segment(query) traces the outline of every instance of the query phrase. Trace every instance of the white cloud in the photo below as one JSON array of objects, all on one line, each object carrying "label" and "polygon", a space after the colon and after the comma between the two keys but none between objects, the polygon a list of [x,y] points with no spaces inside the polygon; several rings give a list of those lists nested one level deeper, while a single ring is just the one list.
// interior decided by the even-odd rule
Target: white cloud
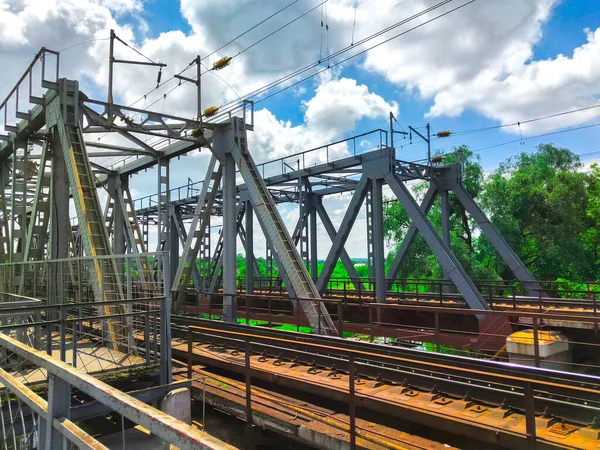
[{"label": "white cloud", "polygon": [[[600,29],[587,32],[587,43],[575,49],[572,56],[559,55],[551,59],[539,61],[534,60],[534,49],[543,39],[543,26],[549,19],[558,0],[493,0],[485,2],[477,2],[369,52],[364,64],[367,69],[384,75],[388,80],[410,91],[414,90],[424,99],[433,99],[429,116],[460,116],[466,108],[501,122],[515,122],[594,104],[600,95]],[[366,1],[360,3],[371,23],[375,22],[379,27],[396,19],[401,8],[403,17],[432,5],[435,1],[419,2],[400,1],[394,3],[382,2],[382,8],[368,8]],[[540,132],[586,122],[600,114],[598,109],[586,113],[568,116],[554,121],[540,121],[522,127],[523,132]],[[441,9],[421,19],[427,20],[445,9]],[[510,127],[507,131],[519,133],[518,129]],[[394,34],[410,26],[389,33]],[[455,6],[450,4],[445,10]]]},{"label": "white cloud", "polygon": [[[369,91],[366,85],[357,85],[354,79],[342,78],[338,80],[332,79],[317,87],[314,97],[304,103],[305,108],[304,125],[292,126],[291,122],[278,120],[271,112],[265,109],[255,112],[255,131],[249,134],[250,149],[257,161],[266,161],[290,155],[323,145],[340,138],[354,129],[357,122],[364,118],[385,120],[390,111],[397,113],[397,104],[388,103],[380,96]],[[345,143],[307,155],[299,164],[307,166],[325,162],[327,158],[335,158],[347,154],[347,147]],[[273,166],[274,171],[282,168]]]},{"label": "white cloud", "polygon": [[327,139],[353,130],[357,121],[365,117],[370,119],[385,118],[391,112],[398,115],[398,105],[394,102],[388,103],[380,96],[374,93],[370,93],[367,85],[357,85],[356,80],[345,78],[338,80],[330,81],[317,87],[317,95],[305,103],[307,109],[305,115],[307,125],[316,130]]}]

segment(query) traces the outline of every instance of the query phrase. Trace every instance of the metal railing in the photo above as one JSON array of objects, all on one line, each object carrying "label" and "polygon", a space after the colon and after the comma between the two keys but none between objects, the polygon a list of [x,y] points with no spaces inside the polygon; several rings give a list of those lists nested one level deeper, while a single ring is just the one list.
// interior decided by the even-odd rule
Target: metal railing
[{"label": "metal railing", "polygon": [[[59,77],[59,62],[60,56],[58,52],[42,47],[35,56],[32,62],[4,100],[0,104],[0,119],[3,123],[3,127],[5,131],[13,132],[17,130],[16,124],[13,125],[8,122],[24,119],[27,120],[30,118],[30,109],[22,110],[23,105],[38,104],[44,101],[40,96],[34,94],[39,94],[36,88],[51,89],[57,89]],[[54,67],[54,77],[49,79],[46,78],[48,70],[47,66],[51,58],[55,58]],[[40,80],[39,85],[33,81],[34,73],[39,69],[40,71]],[[24,84],[26,87],[26,94],[25,101],[21,98]],[[0,141],[7,140],[7,135],[0,134]],[[14,102],[14,109],[9,115],[9,108]]]},{"label": "metal railing", "polygon": [[[4,387],[0,391],[0,411],[8,411],[8,415],[0,417],[2,437],[5,448],[27,448],[50,449],[58,448],[103,449],[107,448],[93,436],[80,428],[76,422],[71,419],[74,409],[71,405],[73,390],[77,390],[89,396],[109,412],[114,411],[135,424],[139,424],[155,435],[181,449],[226,449],[231,447],[223,443],[115,388],[61,361],[48,357],[45,353],[34,349],[5,334],[0,334],[0,348],[3,352],[13,354],[38,369],[45,371],[48,375],[48,393],[46,399],[18,379],[17,374],[12,368],[0,367],[0,381]],[[123,444],[125,449],[125,429],[123,424]]]},{"label": "metal railing", "polygon": [[[98,294],[94,292],[94,285],[99,279],[103,292],[122,292],[122,298],[152,298],[165,293],[163,269],[166,265],[159,265],[157,261],[166,259],[165,252],[71,258],[63,259],[20,262],[0,265],[0,292],[17,294],[47,301],[49,304],[58,303],[94,301]],[[117,274],[112,274],[116,267]],[[98,280],[91,278],[96,276]]]},{"label": "metal railing", "polygon": [[[504,310],[513,309],[525,309],[543,311],[555,308],[585,309],[597,316],[600,308],[600,283],[596,282],[539,281],[541,288],[533,290],[532,295],[527,292],[526,282],[502,280],[472,280],[492,309]],[[415,303],[431,304],[435,302],[441,306],[454,307],[467,307],[466,303],[457,290],[453,282],[441,279],[399,279],[386,279],[386,301],[411,304]],[[324,297],[346,299],[352,301],[375,301],[375,279],[370,277],[354,278],[331,278],[323,292]],[[286,290],[281,277],[254,277],[254,291],[282,295]],[[246,285],[245,277],[237,277],[237,290],[244,293]],[[581,287],[574,290],[573,285],[577,285]]]},{"label": "metal railing", "polygon": [[[411,305],[356,302],[322,298],[313,300],[324,304],[337,328],[339,337],[351,337],[373,342],[387,342],[400,346],[424,348],[438,352],[445,352],[528,365],[578,371],[590,371],[600,374],[600,360],[597,356],[600,346],[595,336],[600,332],[600,316],[582,313],[547,312],[482,310],[463,308],[451,308],[428,305]],[[232,295],[234,307],[234,320],[241,323],[320,334],[320,330],[311,328],[304,314],[295,305],[300,299],[274,295],[238,294]],[[214,320],[223,320],[223,293],[197,295],[195,304],[189,303],[182,309],[186,314]],[[569,350],[576,349],[576,359],[553,361],[542,356],[542,348],[558,340]],[[529,354],[508,354],[505,347],[509,336],[520,330],[519,341],[529,346]],[[560,337],[554,332],[561,332]]]},{"label": "metal railing", "polygon": [[[380,149],[387,146],[387,137],[388,131],[381,129],[376,129],[364,133],[298,153],[261,163],[256,165],[257,169],[264,179],[292,172],[306,169],[315,165],[330,163],[351,156],[355,156],[365,153],[374,147]],[[171,202],[176,202],[197,195],[193,192],[199,192],[202,187],[203,181],[197,181],[173,188],[169,190]],[[134,199],[135,210],[140,210],[157,206],[157,193]],[[361,148],[360,139],[374,135],[379,141],[375,144],[370,144],[369,148]]]}]

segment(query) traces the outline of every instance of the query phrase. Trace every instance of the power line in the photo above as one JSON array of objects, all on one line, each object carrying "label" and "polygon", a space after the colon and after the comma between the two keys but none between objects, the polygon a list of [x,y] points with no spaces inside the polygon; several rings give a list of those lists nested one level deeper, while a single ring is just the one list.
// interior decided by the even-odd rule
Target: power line
[{"label": "power line", "polygon": [[445,16],[470,4],[475,2],[477,0],[471,0],[461,5],[424,22],[409,29],[372,46],[346,58],[330,65],[326,68],[319,71],[306,77],[301,80],[283,88],[276,92],[260,99],[255,103],[259,103],[268,99],[282,92],[322,73],[331,68],[335,67],[344,63],[371,50],[417,29]]},{"label": "power line", "polygon": [[505,128],[507,127],[518,126],[543,120],[549,119],[589,110],[593,109],[600,108],[600,104],[596,104],[589,106],[580,108],[552,114],[540,117],[527,120],[493,126],[452,132],[450,136],[458,136],[499,129]]},{"label": "power line", "polygon": [[[359,45],[361,45],[386,33],[396,28],[452,2],[454,0],[445,0],[409,17],[393,24],[355,43],[354,46],[348,46],[337,51],[327,57],[328,61],[342,54]],[[368,51],[429,23],[468,5],[477,0],[470,0],[462,5],[446,12],[422,23],[410,29],[396,35],[341,61],[335,63],[326,68],[319,71],[267,97],[260,100],[262,101],[305,81],[329,69],[345,62]],[[243,98],[248,99],[261,94],[318,66],[324,61],[320,59],[280,78],[243,96]],[[219,109],[227,108],[227,112],[231,112],[240,108],[240,105],[234,102],[230,102],[221,106]],[[220,114],[217,117],[224,115]]]},{"label": "power line", "polygon": [[295,0],[290,3],[279,10],[272,14],[244,32],[229,41],[203,58],[201,59],[204,60],[221,50],[235,41],[241,37],[245,35],[279,14],[297,2],[299,0]]},{"label": "power line", "polygon": [[292,20],[288,22],[259,40],[251,45],[245,48],[232,57],[232,59],[240,55],[254,47],[272,36],[285,28],[299,20],[315,10],[320,6],[324,5],[329,0],[324,0],[324,1]]},{"label": "power line", "polygon": [[484,147],[473,151],[475,153],[494,148],[515,143],[521,142],[527,140],[535,139],[548,136],[562,134],[575,131],[592,128],[600,126],[600,123],[596,123],[594,124],[586,125],[573,128],[540,134],[534,136],[530,136],[505,142]]},{"label": "power line", "polygon": [[94,42],[101,41],[106,41],[110,39],[108,38],[101,38],[97,39],[91,39],[82,41],[72,45],[66,47],[58,51],[58,53],[61,53],[65,51],[75,47],[81,45]]}]

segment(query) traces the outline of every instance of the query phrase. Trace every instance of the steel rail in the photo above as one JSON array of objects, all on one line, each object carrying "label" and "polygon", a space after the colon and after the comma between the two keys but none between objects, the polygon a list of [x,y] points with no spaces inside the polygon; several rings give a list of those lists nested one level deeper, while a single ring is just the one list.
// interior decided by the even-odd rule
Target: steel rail
[{"label": "steel rail", "polygon": [[[550,407],[553,413],[581,424],[589,424],[600,411],[600,379],[578,374],[570,374],[462,357],[368,343],[361,343],[335,338],[252,328],[246,326],[220,323],[216,324],[206,320],[174,317],[175,323],[191,325],[195,331],[201,332],[207,341],[233,349],[242,348],[243,340],[248,336],[252,341],[255,351],[279,360],[300,361],[307,365],[346,372],[347,355],[352,353],[363,376],[392,384],[400,382],[405,385],[420,386],[426,390],[439,389],[444,391],[444,395],[464,397],[467,391],[484,402],[495,404],[504,403],[507,397],[521,405],[525,386],[532,382],[536,387],[536,400],[539,404]],[[182,331],[175,326],[174,334]],[[193,323],[205,325],[198,328]]]}]

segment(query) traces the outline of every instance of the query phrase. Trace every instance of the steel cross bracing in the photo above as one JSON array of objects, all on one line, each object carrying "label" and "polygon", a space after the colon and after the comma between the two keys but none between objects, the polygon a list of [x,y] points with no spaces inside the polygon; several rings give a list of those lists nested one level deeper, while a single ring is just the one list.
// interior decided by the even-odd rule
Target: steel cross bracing
[{"label": "steel cross bracing", "polygon": [[[194,215],[179,263],[174,277],[175,283],[174,288],[178,291],[180,286],[187,287],[191,279],[193,267],[197,271],[196,261],[199,254],[203,256],[200,250],[204,251],[205,237],[210,221],[210,212],[221,182],[223,171],[214,154],[209,163],[206,179],[204,181],[202,190],[199,196]],[[177,311],[184,300],[185,294],[185,292],[178,292],[174,299],[174,310]],[[179,283],[183,275],[183,283]]]}]

